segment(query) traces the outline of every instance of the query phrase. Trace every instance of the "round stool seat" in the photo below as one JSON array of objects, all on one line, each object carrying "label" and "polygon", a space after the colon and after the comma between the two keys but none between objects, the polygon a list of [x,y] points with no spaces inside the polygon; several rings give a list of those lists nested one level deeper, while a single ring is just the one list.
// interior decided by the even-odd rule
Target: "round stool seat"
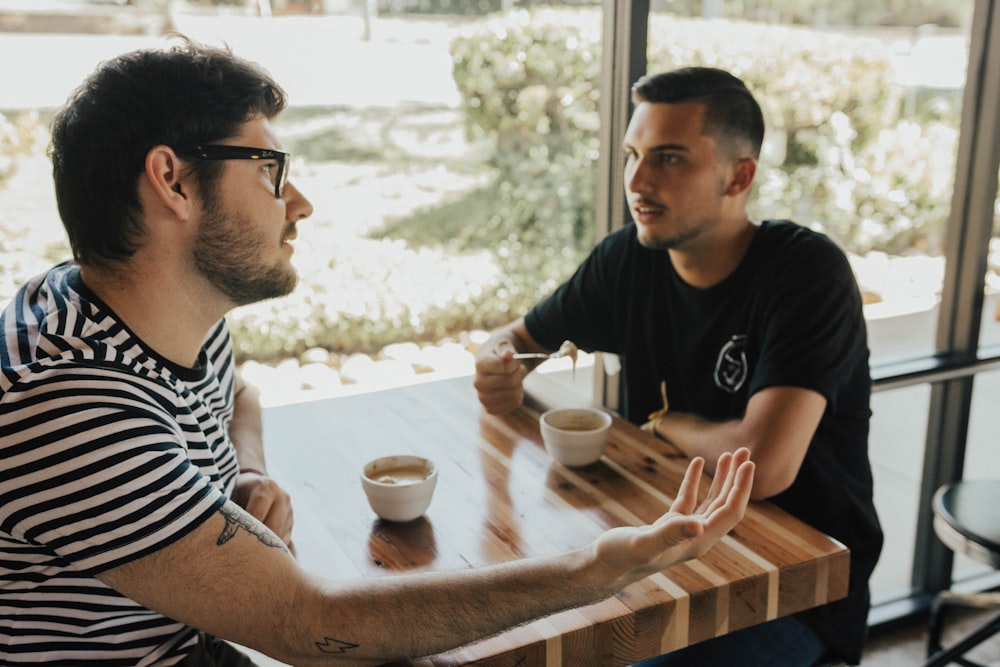
[{"label": "round stool seat", "polygon": [[996,568],[1000,569],[1000,520],[1000,480],[966,480],[941,487],[933,498],[934,530],[943,543],[954,551]]}]

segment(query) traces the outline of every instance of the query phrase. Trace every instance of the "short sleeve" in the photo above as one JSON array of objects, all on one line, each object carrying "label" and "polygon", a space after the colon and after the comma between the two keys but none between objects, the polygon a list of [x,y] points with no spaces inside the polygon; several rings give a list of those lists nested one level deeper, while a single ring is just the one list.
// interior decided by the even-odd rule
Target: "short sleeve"
[{"label": "short sleeve", "polygon": [[223,493],[190,459],[184,431],[167,410],[169,391],[156,399],[156,383],[135,379],[125,381],[102,369],[60,368],[59,372],[37,373],[30,386],[19,385],[4,397],[3,419],[13,427],[0,448],[0,525],[8,536],[43,549],[83,573],[94,574],[156,551],[184,536],[208,518],[226,501]]},{"label": "short sleeve", "polygon": [[833,404],[844,384],[850,380],[861,356],[867,357],[866,328],[859,289],[844,253],[825,237],[812,234],[781,262],[773,262],[765,288],[767,294],[759,364],[750,386],[751,393],[769,386],[794,386],[815,390]]},{"label": "short sleeve", "polygon": [[526,328],[537,342],[547,348],[555,350],[567,339],[571,339],[582,350],[616,352],[621,349],[621,334],[618,325],[625,320],[619,311],[623,304],[615,297],[627,289],[619,283],[623,278],[622,265],[629,261],[629,254],[637,244],[634,239],[634,231],[630,226],[607,237],[595,247],[570,278],[556,289],[552,294],[532,308],[525,317]]}]

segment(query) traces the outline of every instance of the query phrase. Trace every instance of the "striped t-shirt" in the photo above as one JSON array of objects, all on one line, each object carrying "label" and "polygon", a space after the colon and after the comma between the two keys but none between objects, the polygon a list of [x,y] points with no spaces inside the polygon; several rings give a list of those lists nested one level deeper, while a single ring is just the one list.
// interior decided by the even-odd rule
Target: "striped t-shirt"
[{"label": "striped t-shirt", "polygon": [[93,575],[159,550],[189,533],[220,508],[231,494],[239,465],[227,434],[233,407],[234,370],[231,342],[224,321],[206,339],[195,369],[176,366],[150,350],[81,282],[77,265],[62,264],[26,284],[0,315],[3,337],[0,347],[0,665],[172,665],[180,661],[197,640],[194,630],[139,605],[101,583]]}]

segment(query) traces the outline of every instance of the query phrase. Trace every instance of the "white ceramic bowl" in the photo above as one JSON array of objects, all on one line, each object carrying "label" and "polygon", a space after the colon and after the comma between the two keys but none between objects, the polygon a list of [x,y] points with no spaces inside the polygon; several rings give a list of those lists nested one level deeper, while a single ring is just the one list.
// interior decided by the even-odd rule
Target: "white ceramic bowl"
[{"label": "white ceramic bowl", "polygon": [[437,469],[433,462],[422,457],[407,455],[398,455],[377,458],[364,465],[361,477],[362,485],[371,507],[380,518],[391,521],[404,522],[413,520],[423,515],[429,506],[437,481]]},{"label": "white ceramic bowl", "polygon": [[604,451],[612,422],[611,414],[596,408],[559,408],[547,411],[540,417],[540,430],[545,448],[554,459],[567,466],[575,467],[588,465],[598,460]]}]

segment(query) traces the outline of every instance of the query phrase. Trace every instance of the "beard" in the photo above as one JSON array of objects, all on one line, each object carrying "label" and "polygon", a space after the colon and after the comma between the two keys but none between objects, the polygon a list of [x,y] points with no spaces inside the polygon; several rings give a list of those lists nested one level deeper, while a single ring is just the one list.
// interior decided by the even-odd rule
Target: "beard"
[{"label": "beard", "polygon": [[[637,237],[640,244],[647,248],[655,250],[669,250],[681,248],[716,226],[719,219],[718,212],[710,209],[708,213],[704,213],[682,225],[677,221],[667,226],[680,227],[671,231],[656,228],[660,225],[645,226],[632,218],[637,227]],[[726,182],[720,178],[716,188],[716,197],[720,202],[726,191]],[[668,216],[671,212],[670,208],[664,207],[663,215]]]},{"label": "beard", "polygon": [[[266,267],[261,265],[261,259],[270,249],[266,241],[253,239],[246,233],[252,226],[245,216],[231,215],[219,211],[218,206],[211,206],[196,240],[193,257],[196,268],[214,286],[238,306],[287,295],[295,288],[298,278],[296,271],[288,263],[277,263]],[[292,224],[284,232],[290,233]]]},{"label": "beard", "polygon": [[693,228],[679,233],[668,236],[658,235],[643,226],[636,223],[638,228],[637,240],[643,247],[654,250],[669,250],[683,246],[686,243],[699,236],[704,231],[702,227]]}]

